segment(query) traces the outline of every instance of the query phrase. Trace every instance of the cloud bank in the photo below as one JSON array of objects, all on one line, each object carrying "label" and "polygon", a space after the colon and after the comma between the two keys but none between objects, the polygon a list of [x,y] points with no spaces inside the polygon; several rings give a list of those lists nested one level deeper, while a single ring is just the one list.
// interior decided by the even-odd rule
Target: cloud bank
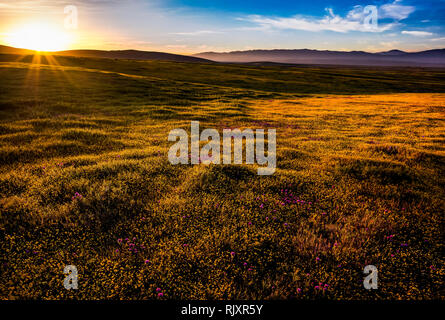
[{"label": "cloud bank", "polygon": [[321,17],[317,17],[296,15],[291,17],[269,17],[262,15],[250,15],[241,19],[255,24],[263,29],[281,29],[310,31],[314,32],[325,31],[331,31],[344,33],[352,31],[365,32],[381,32],[389,30],[398,25],[400,20],[406,19],[409,15],[415,11],[415,7],[401,4],[401,1],[397,0],[391,3],[385,4],[377,8],[378,16],[378,20],[387,19],[393,20],[390,22],[380,23],[375,28],[371,28],[363,22],[370,12],[365,13],[365,7],[359,5],[355,6],[343,17],[334,13],[333,8],[326,8],[327,15]]}]

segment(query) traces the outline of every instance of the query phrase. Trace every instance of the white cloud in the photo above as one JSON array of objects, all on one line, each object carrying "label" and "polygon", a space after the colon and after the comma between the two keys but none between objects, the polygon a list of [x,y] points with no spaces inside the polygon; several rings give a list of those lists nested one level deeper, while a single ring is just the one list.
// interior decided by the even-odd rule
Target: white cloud
[{"label": "white cloud", "polygon": [[407,34],[408,35],[422,37],[427,36],[431,36],[434,34],[430,32],[420,31],[403,31],[401,33],[403,34]]},{"label": "white cloud", "polygon": [[436,38],[430,39],[431,41],[440,42],[445,42],[445,37],[439,37],[441,38]]},{"label": "white cloud", "polygon": [[414,6],[410,6],[402,5],[400,0],[397,0],[392,3],[385,4],[379,7],[379,18],[382,19],[387,18],[391,18],[397,20],[401,20],[406,19],[409,15],[415,11],[415,7]]},{"label": "white cloud", "polygon": [[347,19],[352,20],[359,20],[359,21],[363,19],[363,15],[364,7],[360,5],[355,5],[352,10],[349,11],[346,17]]},{"label": "white cloud", "polygon": [[364,7],[360,5],[355,6],[343,17],[334,13],[333,8],[325,8],[328,14],[322,17],[296,15],[292,17],[270,17],[259,15],[252,15],[239,19],[251,22],[259,26],[260,30],[271,29],[284,29],[310,31],[331,31],[344,33],[352,31],[369,32],[381,32],[392,29],[399,24],[398,21],[407,18],[411,13],[415,11],[415,7],[402,5],[400,0],[395,1],[378,7],[378,19],[388,18],[393,20],[393,22],[382,24],[381,23],[375,28],[371,28],[363,24],[365,17],[370,14],[364,12]]},{"label": "white cloud", "polygon": [[203,30],[199,30],[201,31],[185,32],[172,33],[170,34],[178,35],[195,36],[199,35],[212,34],[221,34],[224,32],[219,31]]},{"label": "white cloud", "polygon": [[397,47],[400,43],[399,41],[384,41],[380,42],[380,45],[386,48],[393,48]]},{"label": "white cloud", "polygon": [[346,32],[353,31],[370,32],[368,31],[381,32],[391,29],[396,24],[392,23],[388,23],[380,26],[374,29],[367,28],[363,23],[363,13],[359,13],[357,7],[350,11],[346,17],[342,17],[338,15],[334,14],[333,10],[329,8],[326,9],[329,14],[321,18],[305,17],[299,15],[287,18],[280,17],[276,18],[271,18],[258,15],[251,15],[244,19],[245,20],[258,24],[263,28],[288,29],[292,30],[315,31],[313,32],[322,31],[331,31],[344,33]]}]

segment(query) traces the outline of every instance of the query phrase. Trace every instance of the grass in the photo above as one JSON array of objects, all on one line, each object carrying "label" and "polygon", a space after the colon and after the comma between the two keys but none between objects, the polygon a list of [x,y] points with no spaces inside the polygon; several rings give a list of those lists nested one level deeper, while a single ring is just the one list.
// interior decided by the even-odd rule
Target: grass
[{"label": "grass", "polygon": [[[445,147],[444,107],[445,91],[444,70],[404,68],[270,67],[74,58],[0,55],[0,274],[0,298],[7,299],[436,299],[443,299],[444,255],[443,234]],[[174,128],[189,129],[191,120],[199,120],[202,128],[277,128],[277,172],[272,176],[258,176],[254,165],[172,166],[167,159],[169,131]],[[379,290],[366,291],[363,287],[363,267],[369,264],[377,266],[379,273]],[[70,264],[77,266],[79,273],[79,291],[68,291],[63,287],[64,267]]]}]

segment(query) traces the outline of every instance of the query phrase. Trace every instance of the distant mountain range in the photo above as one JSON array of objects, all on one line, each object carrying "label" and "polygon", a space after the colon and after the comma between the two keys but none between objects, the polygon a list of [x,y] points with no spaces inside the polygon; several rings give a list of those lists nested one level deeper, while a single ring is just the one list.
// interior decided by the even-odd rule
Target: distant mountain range
[{"label": "distant mountain range", "polygon": [[[69,50],[67,51],[49,52],[48,54],[63,56],[75,56],[80,57],[101,58],[120,59],[143,60],[161,60],[165,61],[188,62],[211,62],[202,58],[190,56],[159,52],[155,52],[132,50],[115,50],[111,51],[97,50]],[[0,45],[0,53],[9,54],[17,54],[24,55],[35,54],[34,50],[21,49]]]},{"label": "distant mountain range", "polygon": [[197,57],[219,62],[242,63],[260,63],[303,64],[320,64],[343,65],[391,66],[432,66],[445,67],[445,49],[440,49],[417,52],[406,52],[398,50],[394,50],[376,53],[372,53],[361,51],[331,51],[311,50],[307,49],[285,50],[260,50],[238,51],[220,53],[216,52],[206,52],[193,55]]},{"label": "distant mountain range", "polygon": [[[174,54],[159,52],[155,52],[132,50],[115,50],[111,51],[97,50],[71,50],[47,53],[49,54],[67,56],[119,59],[146,60],[156,60],[186,62],[213,62],[246,63],[259,65],[280,64],[346,65],[367,66],[406,66],[445,67],[445,49],[439,49],[416,52],[406,52],[399,50],[392,50],[384,52],[372,53],[361,51],[337,51],[301,49],[277,49],[273,50],[257,50],[225,52],[221,53],[217,52],[207,52],[196,54],[192,56]],[[15,54],[26,55],[35,54],[34,50],[21,49],[0,45],[0,54]]]}]

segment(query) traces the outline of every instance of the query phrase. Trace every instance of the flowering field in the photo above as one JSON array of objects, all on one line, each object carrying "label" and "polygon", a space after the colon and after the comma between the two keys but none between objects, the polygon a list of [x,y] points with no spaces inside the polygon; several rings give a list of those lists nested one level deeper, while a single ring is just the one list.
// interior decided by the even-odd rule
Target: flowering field
[{"label": "flowering field", "polygon": [[[97,59],[0,55],[0,299],[430,299],[445,298],[443,291],[445,271],[443,253],[445,162],[445,71],[429,69],[389,69],[298,67],[272,67],[103,60]],[[191,120],[199,120],[202,128],[214,128],[221,132],[225,128],[275,128],[277,132],[277,170],[273,176],[257,176],[255,165],[171,165],[168,161],[168,132],[175,127],[189,130]],[[363,268],[370,264],[378,267],[379,285],[378,290],[365,290],[363,286]],[[76,265],[79,275],[79,289],[68,291],[63,286],[65,265]]]}]

